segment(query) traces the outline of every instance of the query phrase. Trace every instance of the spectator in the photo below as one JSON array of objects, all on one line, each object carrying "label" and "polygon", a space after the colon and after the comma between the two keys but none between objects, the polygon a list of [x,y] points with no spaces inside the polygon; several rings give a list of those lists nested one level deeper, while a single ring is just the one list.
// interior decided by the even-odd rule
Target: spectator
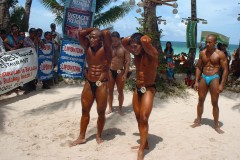
[{"label": "spectator", "polygon": [[[36,49],[36,32],[35,28],[30,28],[29,31],[29,36],[24,39],[24,47],[30,47]],[[25,90],[23,94],[27,94],[32,91],[36,90],[36,79],[33,80],[25,84],[24,85],[24,90]]]},{"label": "spectator", "polygon": [[5,52],[4,41],[3,41],[6,37],[6,31],[4,30],[0,30],[0,56]]},{"label": "spectator", "polygon": [[174,70],[173,59],[174,51],[172,47],[172,44],[169,40],[166,44],[166,48],[164,50],[164,56],[166,57],[167,67],[168,65],[167,72],[167,76],[169,80],[173,80],[174,78]]},{"label": "spectator", "polygon": [[240,76],[240,63],[239,54],[237,51],[234,57],[234,60],[232,61],[230,73],[231,72],[233,76],[232,78],[234,79],[232,79],[233,81],[239,78]]},{"label": "spectator", "polygon": [[54,38],[57,43],[60,44],[61,44],[61,41],[62,39],[59,33],[57,32],[56,31],[56,24],[55,23],[51,23],[50,27],[51,29],[51,34],[54,34],[52,33],[56,34],[55,38]]},{"label": "spectator", "polygon": [[11,27],[11,34],[8,35],[4,40],[4,44],[6,51],[10,51],[22,48],[23,46],[24,41],[23,40],[19,34],[19,27],[15,24],[14,23]]},{"label": "spectator", "polygon": [[[44,33],[44,39],[42,40],[44,43],[45,44],[50,43],[48,42],[52,43],[52,41],[51,32],[48,31]],[[43,89],[50,89],[50,82],[53,80],[42,80],[42,85],[43,83],[42,88]]]}]

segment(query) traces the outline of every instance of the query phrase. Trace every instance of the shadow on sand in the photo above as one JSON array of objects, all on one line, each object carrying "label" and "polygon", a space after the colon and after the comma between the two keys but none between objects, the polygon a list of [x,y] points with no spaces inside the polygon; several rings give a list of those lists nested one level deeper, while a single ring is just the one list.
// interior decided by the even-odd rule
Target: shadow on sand
[{"label": "shadow on sand", "polygon": [[[108,141],[112,140],[118,135],[122,136],[126,135],[126,133],[121,131],[121,129],[115,128],[109,128],[105,130],[103,130],[102,135],[102,140],[104,141]],[[96,139],[96,134],[94,134],[92,135],[86,139],[86,141],[90,141],[94,139]]]},{"label": "shadow on sand", "polygon": [[[214,130],[214,120],[213,119],[203,118],[202,119],[202,125],[207,125],[213,128]],[[220,120],[219,122],[219,127],[222,127],[223,125],[223,124]]]},{"label": "shadow on sand", "polygon": [[239,114],[240,112],[240,104],[238,104],[232,107],[233,110],[238,110]]},{"label": "shadow on sand", "polygon": [[[152,151],[156,146],[157,144],[163,141],[164,140],[160,137],[152,134],[148,134],[148,140],[149,146],[149,150],[145,150],[144,153],[146,155]],[[133,133],[133,135],[138,136],[140,136],[139,133]],[[138,142],[137,143],[141,144],[140,143],[140,139],[136,141]]]}]

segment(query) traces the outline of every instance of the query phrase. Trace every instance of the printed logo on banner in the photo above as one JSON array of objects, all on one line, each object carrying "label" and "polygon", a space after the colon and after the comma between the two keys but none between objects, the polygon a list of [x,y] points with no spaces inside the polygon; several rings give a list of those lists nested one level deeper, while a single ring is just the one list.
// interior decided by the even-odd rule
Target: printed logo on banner
[{"label": "printed logo on banner", "polygon": [[63,76],[66,77],[77,78],[81,78],[83,75],[83,70],[85,61],[85,57],[84,50],[81,45],[77,42],[73,41],[63,40],[62,43],[62,50],[61,55],[59,60],[59,64],[58,69],[59,67],[58,73]]},{"label": "printed logo on banner", "polygon": [[73,75],[75,74],[82,73],[82,69],[81,65],[75,62],[71,61],[67,62],[64,62],[60,64],[60,69],[67,74],[73,74]]},{"label": "printed logo on banner", "polygon": [[38,51],[39,56],[38,61],[39,64],[38,77],[39,80],[47,80],[52,78],[53,76],[53,62],[52,64],[53,58],[53,43],[49,42],[48,42],[43,49],[39,46]]},{"label": "printed logo on banner", "polygon": [[78,34],[74,31],[73,31],[74,29],[83,28],[88,28],[91,24],[92,16],[92,12],[86,11],[76,10],[78,9],[67,8],[66,10],[64,26],[64,31],[63,29],[64,34],[71,38],[78,40]]},{"label": "printed logo on banner", "polygon": [[83,55],[84,54],[84,50],[81,45],[73,43],[68,43],[70,44],[66,44],[63,46],[63,50],[67,55],[71,56],[75,56],[78,57]]},{"label": "printed logo on banner", "polygon": [[52,61],[50,61],[44,60],[40,65],[40,69],[42,72],[42,73],[46,74],[50,74],[52,71]]},{"label": "printed logo on banner", "polygon": [[41,49],[43,54],[46,55],[50,54],[51,53],[53,48],[52,49],[53,45],[51,44],[45,44],[45,48]]},{"label": "printed logo on banner", "polygon": [[87,11],[91,11],[92,9],[92,0],[70,0],[70,3],[69,8],[73,8]]}]

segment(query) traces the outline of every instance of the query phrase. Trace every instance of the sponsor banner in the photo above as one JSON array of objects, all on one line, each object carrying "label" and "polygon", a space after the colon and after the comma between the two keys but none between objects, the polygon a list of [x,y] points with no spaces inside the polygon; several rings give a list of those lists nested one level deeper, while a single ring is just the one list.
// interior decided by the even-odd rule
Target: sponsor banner
[{"label": "sponsor banner", "polygon": [[88,28],[91,26],[92,16],[92,12],[87,11],[83,11],[70,8],[67,8],[64,20],[64,29],[63,33],[65,34],[65,38],[70,39],[78,40],[78,35],[77,33],[73,31],[73,29]]},{"label": "sponsor banner", "polygon": [[6,51],[4,55],[0,56],[0,95],[5,93],[26,83],[36,78],[38,67],[38,61],[37,54],[35,49],[28,47],[30,48],[25,48],[7,52]]},{"label": "sponsor banner", "polygon": [[197,22],[195,21],[189,21],[187,26],[186,37],[187,47],[190,48],[196,48],[196,31],[195,33],[196,29]]},{"label": "sponsor banner", "polygon": [[229,43],[229,40],[230,38],[222,34],[214,32],[208,31],[202,31],[201,36],[201,42],[205,42],[206,41],[206,37],[210,34],[212,34],[216,36],[217,38],[217,42],[219,43],[226,44],[228,47]]},{"label": "sponsor banner", "polygon": [[70,0],[69,3],[69,8],[73,8],[78,9],[85,11],[92,11],[92,1],[94,0]]},{"label": "sponsor banner", "polygon": [[38,79],[41,80],[47,80],[52,78],[53,76],[53,48],[54,50],[53,45],[53,43],[49,42],[47,44],[46,42],[44,49],[42,49],[39,45],[38,50],[38,65],[39,63],[38,72]]},{"label": "sponsor banner", "polygon": [[85,28],[89,28],[93,26],[93,23],[96,5],[96,0],[67,0],[65,1],[64,12],[64,22],[62,30],[63,30],[63,35],[64,39],[73,40],[78,40],[78,35],[73,29]]},{"label": "sponsor banner", "polygon": [[84,77],[83,76],[84,67],[85,59],[85,54],[84,50],[80,44],[78,42],[66,40],[63,40],[62,42],[62,46],[61,55],[59,60],[58,73],[59,74],[65,77],[78,78]]}]

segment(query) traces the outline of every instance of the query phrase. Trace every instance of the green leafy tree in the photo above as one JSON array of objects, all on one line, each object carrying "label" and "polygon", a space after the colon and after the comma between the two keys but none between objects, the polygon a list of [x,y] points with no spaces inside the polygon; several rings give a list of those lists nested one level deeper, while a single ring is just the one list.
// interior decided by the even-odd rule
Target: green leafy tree
[{"label": "green leafy tree", "polygon": [[13,24],[14,23],[18,25],[21,31],[23,30],[22,25],[23,27],[23,21],[25,9],[21,6],[17,7],[15,7],[11,10],[10,11],[10,24]]},{"label": "green leafy tree", "polygon": [[1,0],[0,7],[0,28],[3,29],[9,30],[10,14],[10,8],[16,7],[15,6],[18,2],[18,0]]},{"label": "green leafy tree", "polygon": [[[96,9],[94,17],[94,22],[93,26],[95,27],[108,26],[112,23],[114,22],[121,17],[122,17],[126,14],[131,10],[131,7],[128,2],[121,2],[123,3],[119,5],[115,5],[108,9],[109,10],[104,11],[104,9],[114,2],[116,2],[116,0],[97,0],[96,3]],[[53,13],[55,14],[55,22],[59,25],[61,25],[63,23],[64,3],[67,1],[65,0],[40,0],[40,1],[44,6],[44,7],[48,9]]]}]

